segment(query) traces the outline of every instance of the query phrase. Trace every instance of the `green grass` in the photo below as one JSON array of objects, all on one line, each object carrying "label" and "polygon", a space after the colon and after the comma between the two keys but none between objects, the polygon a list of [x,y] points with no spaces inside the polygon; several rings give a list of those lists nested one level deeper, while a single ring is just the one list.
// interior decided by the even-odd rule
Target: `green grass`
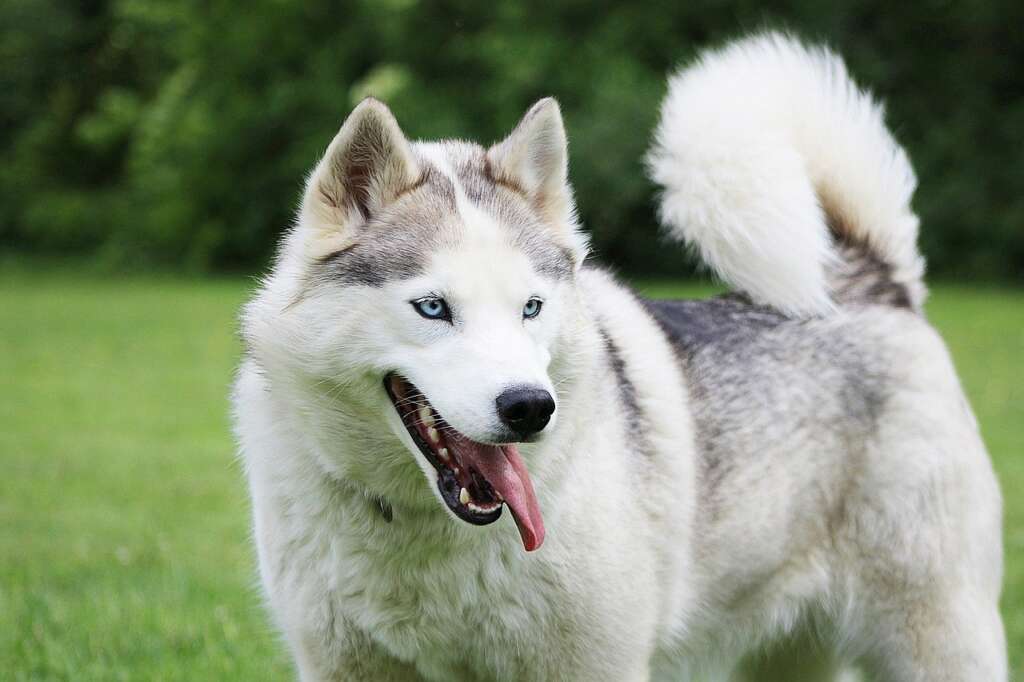
[{"label": "green grass", "polygon": [[289,679],[289,663],[260,608],[248,538],[247,497],[229,433],[227,393],[238,351],[234,333],[236,309],[245,292],[244,283],[137,280],[75,280],[58,276],[40,279],[19,274],[0,284],[0,639],[0,678],[19,680],[231,680]]},{"label": "green grass", "polygon": [[[249,539],[247,498],[229,431],[227,393],[239,349],[234,333],[236,309],[248,290],[246,282],[133,278],[124,280],[0,270],[0,678],[18,680],[290,680],[289,662],[260,605]],[[1024,372],[1024,291],[936,287],[928,311],[948,340],[976,410],[1006,493],[1007,581],[1003,602],[1014,670],[1024,675],[1024,500],[1015,494],[1024,484]],[[645,287],[660,294],[700,294],[708,289],[661,284]]]}]

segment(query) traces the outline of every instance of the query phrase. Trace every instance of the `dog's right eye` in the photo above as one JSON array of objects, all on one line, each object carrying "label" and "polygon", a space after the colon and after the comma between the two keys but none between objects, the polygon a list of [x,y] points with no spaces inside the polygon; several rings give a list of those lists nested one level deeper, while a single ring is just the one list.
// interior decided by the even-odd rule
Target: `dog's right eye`
[{"label": "dog's right eye", "polygon": [[443,298],[435,297],[424,297],[410,302],[416,310],[422,317],[429,319],[437,319],[451,321],[450,311],[446,302]]}]

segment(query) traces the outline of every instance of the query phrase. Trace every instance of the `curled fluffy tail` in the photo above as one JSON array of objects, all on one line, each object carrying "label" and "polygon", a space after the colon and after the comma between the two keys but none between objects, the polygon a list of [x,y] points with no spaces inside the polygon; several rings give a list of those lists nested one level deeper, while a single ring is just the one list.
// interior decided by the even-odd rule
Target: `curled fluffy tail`
[{"label": "curled fluffy tail", "polygon": [[851,80],[841,59],[823,47],[810,48],[787,36],[771,33],[748,38],[709,52],[671,78],[654,145],[647,158],[652,178],[663,187],[660,215],[671,235],[696,247],[704,259],[722,278],[757,301],[794,315],[818,315],[850,302],[886,302],[919,310],[926,292],[921,280],[925,264],[916,246],[918,221],[909,204],[917,181],[906,154],[884,126],[882,107]]}]

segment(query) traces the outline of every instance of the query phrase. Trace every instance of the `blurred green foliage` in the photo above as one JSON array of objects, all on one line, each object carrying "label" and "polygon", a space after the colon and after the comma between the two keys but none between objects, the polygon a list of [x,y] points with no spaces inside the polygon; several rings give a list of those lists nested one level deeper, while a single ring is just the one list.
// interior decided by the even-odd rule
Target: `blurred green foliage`
[{"label": "blurred green foliage", "polygon": [[1024,281],[1024,69],[1024,4],[1017,0],[921,0],[911,3],[859,0],[826,5],[804,0],[768,4],[751,0],[629,3],[443,0],[350,0],[345,2],[262,0],[243,2],[136,0],[6,0],[0,4],[0,155],[0,244],[13,251],[86,254],[111,267],[166,267],[206,270],[255,269],[270,255],[277,234],[290,220],[305,175],[355,102],[369,93],[388,101],[410,137],[458,136],[491,142],[504,134],[534,99],[553,93],[562,102],[572,144],[572,172],[583,217],[603,258],[631,272],[679,272],[679,253],[657,245],[653,190],[641,167],[667,71],[691,58],[697,49],[761,27],[787,27],[810,39],[829,41],[846,57],[854,74],[889,103],[890,123],[914,159],[922,184],[915,203],[923,219],[922,242],[934,274]]}]

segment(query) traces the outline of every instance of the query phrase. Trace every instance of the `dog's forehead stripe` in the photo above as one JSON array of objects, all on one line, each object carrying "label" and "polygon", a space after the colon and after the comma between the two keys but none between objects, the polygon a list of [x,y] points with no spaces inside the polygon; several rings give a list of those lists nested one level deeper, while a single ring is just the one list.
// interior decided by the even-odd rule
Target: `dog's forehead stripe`
[{"label": "dog's forehead stripe", "polygon": [[442,247],[457,245],[464,229],[473,229],[473,225],[463,225],[459,215],[457,198],[461,196],[492,218],[508,235],[508,243],[525,254],[538,274],[557,280],[569,278],[573,270],[570,251],[551,240],[526,200],[515,187],[496,182],[489,170],[484,149],[478,145],[462,142],[416,144],[415,149],[423,173],[421,181],[401,195],[395,204],[365,228],[366,234],[353,245],[322,259],[328,278],[342,283],[378,287],[388,282],[412,278],[424,273],[431,253]]},{"label": "dog's forehead stripe", "polygon": [[557,244],[546,234],[549,228],[542,224],[530,205],[521,188],[512,183],[496,180],[483,148],[473,144],[457,143],[447,146],[448,156],[459,185],[467,199],[492,216],[510,233],[509,242],[525,253],[538,273],[557,280],[568,278],[573,273],[572,258],[568,249]]}]

